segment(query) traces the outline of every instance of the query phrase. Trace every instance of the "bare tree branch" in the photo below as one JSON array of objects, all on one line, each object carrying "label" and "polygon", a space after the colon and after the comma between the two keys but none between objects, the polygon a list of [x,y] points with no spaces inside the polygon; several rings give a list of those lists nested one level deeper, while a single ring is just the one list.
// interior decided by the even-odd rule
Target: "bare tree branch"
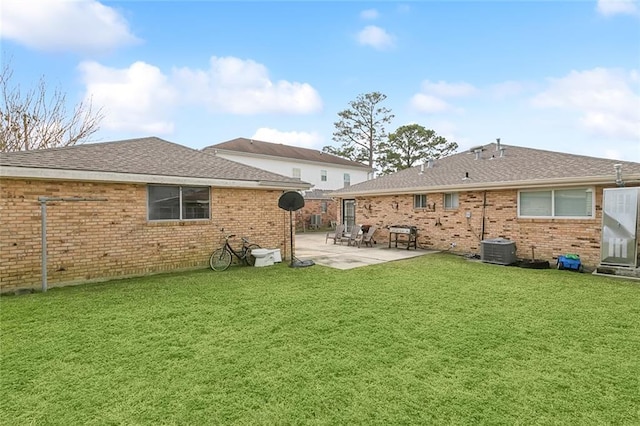
[{"label": "bare tree branch", "polygon": [[68,113],[67,108],[66,94],[57,88],[52,93],[48,92],[47,82],[42,76],[37,85],[25,92],[21,91],[20,86],[12,83],[13,71],[8,63],[3,67],[0,77],[0,152],[40,149],[73,145],[83,142],[99,130],[99,125],[104,116],[102,109],[94,111],[91,101],[83,101],[76,105],[73,111]]}]

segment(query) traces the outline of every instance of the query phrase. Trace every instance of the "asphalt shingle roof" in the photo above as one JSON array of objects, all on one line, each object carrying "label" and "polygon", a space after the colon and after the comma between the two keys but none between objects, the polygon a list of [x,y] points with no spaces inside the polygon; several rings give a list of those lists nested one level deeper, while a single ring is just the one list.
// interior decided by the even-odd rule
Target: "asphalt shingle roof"
[{"label": "asphalt shingle roof", "polygon": [[353,161],[320,151],[316,150],[298,147],[275,143],[260,141],[244,138],[238,138],[210,146],[203,149],[206,152],[212,152],[216,150],[226,150],[253,154],[288,158],[300,160],[332,164],[365,169],[370,170],[368,166],[358,162]]},{"label": "asphalt shingle roof", "polygon": [[142,138],[102,143],[83,144],[67,147],[28,151],[0,153],[0,166],[8,166],[65,170],[135,174],[245,181],[263,181],[293,184],[304,187],[309,185],[297,179],[281,175],[212,155],[155,137]]},{"label": "asphalt shingle roof", "polygon": [[304,196],[304,198],[309,200],[316,199],[325,200],[329,200],[332,198],[328,194],[334,191],[330,190],[312,189],[314,190],[305,191]]},{"label": "asphalt shingle roof", "polygon": [[[630,177],[637,181],[640,177],[640,163],[599,158],[500,144],[504,151],[504,157],[500,157],[500,152],[497,148],[497,144],[493,143],[482,147],[482,158],[476,160],[476,154],[469,151],[459,153],[434,161],[433,167],[419,166],[407,169],[332,192],[334,194],[383,193],[422,190],[436,190],[443,188],[485,187],[489,188],[507,185],[514,186],[520,184],[534,185],[538,182],[542,183],[552,181],[585,182],[591,179],[595,181],[609,179],[614,184],[616,177],[614,164],[621,164],[623,179]],[[468,174],[469,179],[462,180]]]}]

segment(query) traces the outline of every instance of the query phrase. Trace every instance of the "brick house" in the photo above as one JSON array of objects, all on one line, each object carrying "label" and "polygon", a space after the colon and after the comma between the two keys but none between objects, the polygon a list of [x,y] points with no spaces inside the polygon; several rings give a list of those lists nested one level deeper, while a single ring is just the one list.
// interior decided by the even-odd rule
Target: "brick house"
[{"label": "brick house", "polygon": [[330,227],[335,221],[337,213],[337,204],[333,198],[328,195],[331,191],[325,190],[314,189],[304,192],[305,206],[296,213],[297,222],[296,225],[298,229],[306,230],[307,229],[317,229],[323,227]]},{"label": "brick house", "polygon": [[[223,234],[245,236],[264,247],[280,248],[284,258],[289,256],[289,221],[287,212],[278,208],[278,200],[283,191],[308,189],[310,185],[302,181],[231,161],[154,137],[51,149],[0,154],[0,292],[40,287],[42,250],[41,197],[83,199],[88,201],[69,202],[63,201],[48,202],[46,221],[48,283],[54,286],[185,269],[206,267],[212,249],[220,244]],[[213,280],[223,276],[212,275]]]},{"label": "brick house", "polygon": [[410,225],[418,228],[418,247],[479,254],[482,240],[504,238],[515,242],[519,258],[533,258],[551,261],[559,255],[576,252],[588,267],[597,267],[610,251],[617,253],[621,239],[608,236],[603,245],[603,192],[607,188],[633,187],[625,208],[634,211],[628,235],[623,238],[631,246],[622,248],[630,266],[638,267],[638,206],[636,201],[640,182],[640,164],[504,145],[498,142],[436,160],[330,193],[340,201],[336,220],[347,225],[366,224],[379,226],[375,239],[384,242],[389,240],[388,227],[394,225]]},{"label": "brick house", "polygon": [[305,208],[296,215],[299,229],[305,229],[318,226],[312,220],[321,219],[320,227],[328,227],[334,216],[329,217],[323,209],[324,204],[328,204],[328,209],[332,211],[336,209],[336,202],[325,195],[330,191],[363,182],[372,177],[372,169],[364,164],[350,160],[317,150],[244,138],[238,138],[206,147],[203,151],[218,156],[273,172],[300,179],[311,184],[314,191],[304,191]]}]

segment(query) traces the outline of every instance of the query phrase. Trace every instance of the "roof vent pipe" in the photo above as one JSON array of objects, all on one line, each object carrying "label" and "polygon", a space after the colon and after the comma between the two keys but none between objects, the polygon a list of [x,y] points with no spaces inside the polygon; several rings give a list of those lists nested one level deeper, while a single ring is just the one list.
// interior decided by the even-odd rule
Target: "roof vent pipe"
[{"label": "roof vent pipe", "polygon": [[500,148],[500,157],[505,157],[506,147],[502,146]]},{"label": "roof vent pipe", "polygon": [[616,172],[616,180],[615,182],[617,186],[622,187],[624,186],[624,182],[622,179],[622,169],[621,171],[622,165],[620,164],[616,164],[615,163],[614,168]]},{"label": "roof vent pipe", "polygon": [[421,164],[419,175],[420,173],[421,175],[424,174],[424,163]]},{"label": "roof vent pipe", "polygon": [[501,149],[501,147],[500,138],[496,138],[496,151],[500,151]]},{"label": "roof vent pipe", "polygon": [[475,151],[474,149],[475,156],[475,160],[477,160],[481,159],[481,157],[482,149],[476,149]]},{"label": "roof vent pipe", "polygon": [[428,158],[427,161],[427,168],[433,168],[434,166],[434,159],[432,158]]}]

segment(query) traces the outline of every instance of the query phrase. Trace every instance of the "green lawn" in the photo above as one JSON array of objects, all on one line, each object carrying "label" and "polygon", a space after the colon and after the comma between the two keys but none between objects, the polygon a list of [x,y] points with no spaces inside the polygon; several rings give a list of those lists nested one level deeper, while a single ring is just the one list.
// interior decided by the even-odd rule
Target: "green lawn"
[{"label": "green lawn", "polygon": [[471,262],[452,255],[436,254],[413,259],[345,271],[316,266],[292,270],[285,264],[267,268],[234,267],[221,273],[206,270],[50,290],[46,293],[0,297],[1,342],[0,424],[55,424],[59,425],[136,424],[247,424],[384,424],[640,424],[640,283],[554,270],[529,270]]}]

